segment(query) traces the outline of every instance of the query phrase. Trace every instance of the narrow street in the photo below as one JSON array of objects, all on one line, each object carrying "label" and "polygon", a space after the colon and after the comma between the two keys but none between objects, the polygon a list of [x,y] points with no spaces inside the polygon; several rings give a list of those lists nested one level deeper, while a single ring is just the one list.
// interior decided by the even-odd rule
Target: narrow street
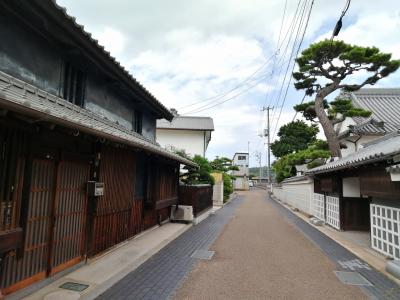
[{"label": "narrow street", "polygon": [[[387,299],[399,299],[400,291],[398,286],[339,245],[274,201],[268,198],[265,190],[254,188],[251,192],[240,192],[236,199],[196,226],[187,231],[138,268],[102,294],[98,299],[283,299],[364,299],[368,298]],[[334,271],[356,271],[369,281],[371,285],[362,287],[343,284],[336,276]],[[210,250],[216,252],[210,260],[201,260],[192,256],[195,250]]]},{"label": "narrow street", "polygon": [[366,297],[358,287],[341,284],[334,274],[335,266],[325,254],[310,241],[271,204],[265,200],[266,192],[258,189],[243,194],[245,199],[236,211],[235,215],[212,246],[210,250],[216,251],[214,257],[210,261],[204,260],[200,261],[176,294],[174,299],[362,299]]}]

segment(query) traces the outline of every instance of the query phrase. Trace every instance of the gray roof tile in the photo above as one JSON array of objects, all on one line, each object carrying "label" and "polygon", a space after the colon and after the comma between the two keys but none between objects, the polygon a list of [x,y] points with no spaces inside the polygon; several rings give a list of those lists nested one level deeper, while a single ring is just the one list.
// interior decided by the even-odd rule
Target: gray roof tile
[{"label": "gray roof tile", "polygon": [[378,139],[364,146],[366,147],[362,149],[336,161],[332,162],[326,164],[309,170],[305,172],[306,174],[325,173],[342,169],[368,164],[373,162],[382,161],[392,157],[395,155],[400,154],[400,133],[392,133]]},{"label": "gray roof tile", "polygon": [[177,116],[170,122],[164,119],[160,120],[157,120],[157,128],[164,129],[172,129],[181,130],[185,129],[192,130],[200,130],[213,131],[214,129],[213,119],[209,117],[186,116]]},{"label": "gray roof tile", "polygon": [[[400,88],[364,88],[350,93],[350,98],[352,99],[354,106],[368,110],[372,112],[371,118],[356,117],[352,117],[356,124],[352,130],[353,132],[364,134],[374,134],[378,135],[397,131],[400,127]],[[383,128],[376,125],[379,121],[384,123]],[[368,122],[372,119],[375,122]]]},{"label": "gray roof tile", "polygon": [[174,160],[186,165],[197,166],[193,162],[162,148],[157,144],[141,135],[131,131],[126,128],[100,116],[86,109],[82,108],[67,101],[37,88],[31,85],[0,71],[0,103],[7,107],[12,107],[14,110],[27,112],[31,115],[44,115],[47,120],[66,127],[75,128],[91,134],[146,150],[151,152]]}]

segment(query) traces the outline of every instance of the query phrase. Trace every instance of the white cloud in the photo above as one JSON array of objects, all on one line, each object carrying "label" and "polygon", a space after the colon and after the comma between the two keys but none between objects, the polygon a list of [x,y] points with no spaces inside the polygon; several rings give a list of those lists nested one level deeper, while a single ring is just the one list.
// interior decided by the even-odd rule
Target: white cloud
[{"label": "white cloud", "polygon": [[105,47],[105,49],[111,53],[111,55],[120,59],[124,50],[125,50],[126,39],[123,34],[119,31],[110,27],[105,27],[102,31],[94,35],[99,41],[99,43]]},{"label": "white cloud", "polygon": [[[99,39],[102,44],[128,68],[137,79],[168,107],[180,108],[195,101],[215,96],[232,89],[260,67],[275,50],[281,23],[284,1],[254,0],[250,2],[241,0],[165,1],[160,0],[140,1],[118,0],[112,2],[100,0],[75,1],[69,0],[58,0],[81,23]],[[276,107],[275,117],[271,121],[273,132],[280,104],[276,105],[276,99],[283,75],[275,72],[276,79],[265,79],[253,89],[222,105],[198,114],[214,117],[215,128],[208,152],[208,156],[223,155],[231,156],[235,151],[247,151],[247,142],[250,141],[250,149],[266,149],[257,135],[265,118],[260,117],[261,106],[266,102],[266,91],[276,97],[268,100]],[[384,0],[380,1],[353,1],[343,21],[344,27],[340,33],[339,38],[351,43],[367,46],[374,45],[387,52],[392,52],[394,58],[400,58],[400,42],[398,35],[400,24],[400,10],[397,0]],[[333,28],[343,8],[344,2],[322,0],[315,2],[303,47],[323,37],[330,37]],[[291,107],[301,99],[303,93],[294,91],[292,82],[276,131],[282,125],[292,120],[294,113]],[[285,24],[283,32],[285,34],[296,7],[298,1],[288,1]],[[399,86],[400,72],[380,81],[378,86]],[[270,63],[263,69],[266,75],[273,68]],[[228,95],[233,96],[247,87],[243,87]]]}]

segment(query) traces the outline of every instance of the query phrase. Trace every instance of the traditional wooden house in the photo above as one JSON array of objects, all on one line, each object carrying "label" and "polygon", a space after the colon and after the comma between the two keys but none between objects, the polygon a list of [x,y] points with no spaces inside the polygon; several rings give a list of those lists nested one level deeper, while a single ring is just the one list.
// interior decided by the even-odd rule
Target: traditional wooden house
[{"label": "traditional wooden house", "polygon": [[367,144],[360,150],[338,160],[307,171],[306,174],[313,176],[314,182],[314,194],[312,202],[312,214],[338,230],[363,230],[370,231],[372,248],[388,256],[400,259],[400,152],[400,133],[392,133]]},{"label": "traditional wooden house", "polygon": [[154,96],[142,86],[71,17],[52,0],[6,0],[0,2],[0,252],[0,286],[3,294],[8,294],[74,265],[167,219],[171,205],[177,203],[180,164],[194,165],[193,163],[161,148],[155,141],[156,119],[172,120],[173,116]]}]

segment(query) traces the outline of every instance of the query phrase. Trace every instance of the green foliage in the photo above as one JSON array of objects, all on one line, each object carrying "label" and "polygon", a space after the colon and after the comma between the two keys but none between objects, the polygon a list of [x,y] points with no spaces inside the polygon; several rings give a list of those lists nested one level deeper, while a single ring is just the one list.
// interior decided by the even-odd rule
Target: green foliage
[{"label": "green foliage", "polygon": [[180,150],[175,150],[174,153],[180,156],[189,160],[193,160],[192,159],[189,154],[188,155],[184,149],[178,149]]},{"label": "green foliage", "polygon": [[194,156],[193,159],[186,155],[184,149],[179,151],[175,151],[175,153],[181,155],[181,156],[191,160],[197,164],[199,168],[184,167],[188,172],[181,174],[181,180],[183,183],[192,185],[197,184],[208,184],[215,185],[215,180],[211,173],[215,172],[223,174],[224,188],[223,192],[224,194],[224,201],[228,199],[230,195],[233,191],[232,181],[234,177],[226,173],[231,170],[238,170],[238,166],[232,166],[232,162],[229,158],[223,157],[216,157],[211,163],[208,159],[198,155]]},{"label": "green foliage", "polygon": [[316,136],[319,130],[316,124],[308,125],[303,121],[296,120],[298,121],[291,122],[280,127],[278,134],[280,140],[277,140],[271,144],[271,150],[275,157],[279,157],[278,158],[291,153],[306,149],[308,145],[316,140]]},{"label": "green foliage", "polygon": [[185,184],[209,184],[214,185],[215,181],[213,177],[214,176],[211,176],[212,169],[208,160],[196,154],[192,160],[194,162],[198,165],[198,168],[187,168],[189,172],[182,174],[181,179]]},{"label": "green foliage", "polygon": [[310,168],[323,164],[323,159],[330,157],[330,153],[327,149],[327,143],[321,140],[317,140],[306,149],[298,151],[297,153],[293,153],[286,155],[282,157],[278,160],[274,162],[273,167],[276,174],[276,178],[278,182],[280,182],[285,179],[296,175],[295,165],[303,164],[307,163],[307,167]]},{"label": "green foliage", "polygon": [[[327,39],[313,44],[302,52],[301,56],[296,59],[299,68],[298,72],[293,73],[293,76],[296,81],[295,85],[296,89],[304,89],[307,95],[312,95],[323,88],[318,82],[318,78],[328,79],[328,83],[324,86],[333,86],[351,91],[357,90],[366,84],[373,84],[397,70],[400,66],[400,60],[391,60],[391,54],[383,53],[376,47],[364,47],[347,44],[342,41],[332,41]],[[366,71],[370,75],[360,84],[340,84],[345,78],[360,71]]]},{"label": "green foliage", "polygon": [[[309,101],[311,102],[308,102],[300,104],[294,106],[295,111],[303,114],[303,116],[306,120],[313,121],[317,118],[315,110],[315,102],[313,101]],[[323,104],[324,108],[327,109],[329,108],[329,105],[326,99],[325,101],[324,99]]]},{"label": "green foliage", "polygon": [[233,177],[226,173],[223,173],[223,182],[224,186],[223,187],[223,199],[225,203],[229,198],[233,191],[232,178]]},{"label": "green foliage", "polygon": [[239,170],[237,166],[233,166],[232,164],[232,160],[228,158],[224,157],[217,157],[212,161],[211,160],[210,165],[213,170],[213,171],[226,172],[230,171],[231,170]]},{"label": "green foliage", "polygon": [[351,100],[347,99],[340,98],[336,98],[335,100],[329,103],[330,104],[330,108],[328,109],[328,113],[330,118],[336,120],[344,120],[344,118],[349,117],[353,117],[357,116],[362,117],[369,117],[371,114],[371,112],[360,108],[354,107],[354,106]]},{"label": "green foliage", "polygon": [[[343,121],[347,117],[353,117],[357,116],[362,117],[369,117],[371,114],[371,112],[360,108],[355,107],[350,99],[344,99],[339,97],[334,100],[328,103],[325,99],[323,103],[324,109],[328,111],[328,116],[332,123],[337,123]],[[305,103],[294,106],[294,109],[298,112],[302,113],[304,118],[310,121],[315,122],[316,117],[317,118],[315,110],[315,101],[311,101]]]}]

